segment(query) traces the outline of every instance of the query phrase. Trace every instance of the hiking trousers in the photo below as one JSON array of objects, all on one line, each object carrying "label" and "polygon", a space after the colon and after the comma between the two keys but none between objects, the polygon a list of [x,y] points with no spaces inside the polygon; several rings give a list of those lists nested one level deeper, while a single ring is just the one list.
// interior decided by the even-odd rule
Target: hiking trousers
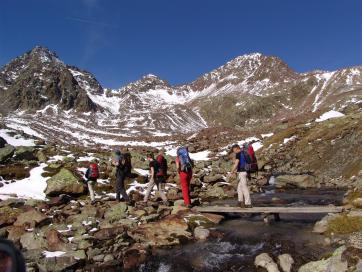
[{"label": "hiking trousers", "polygon": [[186,205],[190,205],[191,204],[190,195],[190,184],[192,177],[192,171],[186,172],[181,171],[180,173],[179,171],[180,183],[182,192],[185,206]]},{"label": "hiking trousers", "polygon": [[95,199],[95,195],[94,191],[93,186],[95,183],[96,182],[92,180],[88,180],[87,182],[88,190],[90,195],[91,201],[94,201]]},{"label": "hiking trousers", "polygon": [[129,201],[129,197],[125,189],[125,180],[127,176],[127,175],[126,171],[119,169],[116,174],[116,200],[119,201],[120,201],[120,197],[122,194],[122,199],[126,201]]},{"label": "hiking trousers", "polygon": [[157,189],[157,191],[159,194],[162,200],[162,201],[167,202],[167,198],[163,190],[163,184],[159,182],[156,183],[155,180],[155,178],[151,178],[148,184],[148,185],[145,196],[144,197],[144,202],[147,202],[152,191],[155,185],[156,185]]},{"label": "hiking trousers", "polygon": [[249,189],[247,185],[247,173],[245,172],[239,172],[238,175],[238,185],[237,189],[238,197],[238,201],[243,203],[246,205],[251,205],[251,200],[250,193]]}]

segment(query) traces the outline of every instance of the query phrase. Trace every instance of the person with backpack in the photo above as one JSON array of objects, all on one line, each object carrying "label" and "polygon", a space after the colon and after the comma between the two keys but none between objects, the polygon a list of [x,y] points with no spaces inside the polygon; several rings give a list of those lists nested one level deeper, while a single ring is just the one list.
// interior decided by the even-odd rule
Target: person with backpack
[{"label": "person with backpack", "polygon": [[131,157],[131,153],[127,152],[122,153],[120,150],[116,150],[112,159],[112,164],[117,167],[116,168],[116,201],[121,201],[121,194],[122,196],[122,200],[129,202],[130,200],[125,189],[125,179],[130,175],[132,168]]},{"label": "person with backpack", "polygon": [[247,183],[249,172],[251,160],[247,150],[243,149],[237,144],[232,146],[231,151],[235,156],[234,164],[231,171],[230,176],[237,173],[238,183],[237,189],[239,205],[243,208],[252,208],[250,193]]},{"label": "person with backpack", "polygon": [[[144,198],[144,203],[147,203],[150,195],[155,185],[157,186],[157,190],[162,200],[165,205],[168,205],[168,201],[166,196],[162,188],[166,180],[164,174],[165,174],[164,169],[160,168],[162,167],[161,163],[165,163],[163,160],[160,164],[154,157],[153,153],[148,153],[147,155],[147,159],[149,162],[150,173],[148,186]],[[167,168],[167,160],[166,162],[166,166]],[[165,160],[164,156],[163,159]]]},{"label": "person with backpack", "polygon": [[193,163],[189,155],[189,152],[187,147],[181,147],[177,149],[176,166],[176,168],[179,174],[180,179],[180,183],[184,201],[185,206],[187,207],[191,207],[190,192],[190,183],[192,178],[193,172],[192,173]]},{"label": "person with backpack", "polygon": [[93,186],[94,185],[96,184],[97,180],[99,177],[99,170],[98,165],[96,160],[92,161],[86,171],[85,176],[87,185],[91,200],[91,202],[92,206],[95,202],[95,196]]}]

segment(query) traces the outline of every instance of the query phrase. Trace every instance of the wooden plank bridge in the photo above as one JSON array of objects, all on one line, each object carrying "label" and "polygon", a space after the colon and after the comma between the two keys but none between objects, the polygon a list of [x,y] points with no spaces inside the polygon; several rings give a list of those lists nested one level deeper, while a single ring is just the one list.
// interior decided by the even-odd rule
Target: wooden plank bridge
[{"label": "wooden plank bridge", "polygon": [[276,221],[280,221],[280,214],[321,214],[336,213],[340,213],[344,211],[344,207],[338,206],[308,206],[292,207],[294,206],[286,207],[257,207],[247,208],[224,206],[200,206],[198,207],[194,207],[195,211],[203,213],[228,213],[251,214],[262,214],[265,222],[269,222],[269,216],[273,215]]},{"label": "wooden plank bridge", "polygon": [[332,213],[339,213],[343,212],[344,208],[339,206],[310,206],[292,207],[294,206],[286,207],[261,207],[243,208],[239,207],[219,206],[201,206],[193,208],[198,212],[213,213],[246,213],[253,214],[257,213],[268,214],[272,214],[276,213],[283,214],[296,214],[300,213],[309,214]]}]

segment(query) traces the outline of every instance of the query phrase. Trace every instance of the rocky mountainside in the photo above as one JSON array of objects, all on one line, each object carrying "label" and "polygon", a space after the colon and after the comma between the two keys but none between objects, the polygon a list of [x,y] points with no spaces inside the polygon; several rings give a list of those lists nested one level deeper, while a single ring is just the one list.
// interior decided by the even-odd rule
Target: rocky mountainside
[{"label": "rocky mountainside", "polygon": [[0,88],[1,96],[0,109],[1,113],[6,113],[18,110],[36,110],[41,109],[50,104],[58,105],[60,109],[65,110],[73,109],[86,112],[96,110],[97,106],[87,95],[83,86],[79,84],[71,72],[72,70],[59,59],[56,54],[49,51],[41,47],[36,48],[15,59],[3,67],[0,71]]},{"label": "rocky mountainside", "polygon": [[54,53],[43,47],[36,47],[3,67],[0,71],[0,110],[3,124],[13,129],[22,130],[37,137],[65,143],[98,144],[108,145],[123,144],[134,144],[130,141],[145,142],[152,146],[181,134],[193,133],[208,127],[233,127],[241,130],[266,129],[292,119],[307,119],[332,109],[345,113],[361,111],[362,106],[362,67],[347,68],[332,72],[316,71],[301,74],[294,71],[279,58],[267,56],[257,53],[237,57],[224,65],[202,76],[189,84],[174,86],[154,75],[148,75],[117,90],[104,89],[92,74],[76,67],[64,64]]}]

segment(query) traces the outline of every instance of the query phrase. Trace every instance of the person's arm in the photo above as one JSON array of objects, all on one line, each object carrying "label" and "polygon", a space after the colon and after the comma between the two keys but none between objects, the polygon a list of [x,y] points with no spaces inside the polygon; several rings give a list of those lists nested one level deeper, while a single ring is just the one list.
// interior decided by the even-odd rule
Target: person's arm
[{"label": "person's arm", "polygon": [[180,164],[178,159],[176,159],[175,163],[176,161],[176,166],[177,172],[180,172]]},{"label": "person's arm", "polygon": [[231,173],[231,174],[235,174],[237,171],[239,163],[239,159],[235,159],[235,161],[232,168]]},{"label": "person's arm", "polygon": [[154,167],[153,165],[150,169],[150,177],[152,181],[154,178]]}]

